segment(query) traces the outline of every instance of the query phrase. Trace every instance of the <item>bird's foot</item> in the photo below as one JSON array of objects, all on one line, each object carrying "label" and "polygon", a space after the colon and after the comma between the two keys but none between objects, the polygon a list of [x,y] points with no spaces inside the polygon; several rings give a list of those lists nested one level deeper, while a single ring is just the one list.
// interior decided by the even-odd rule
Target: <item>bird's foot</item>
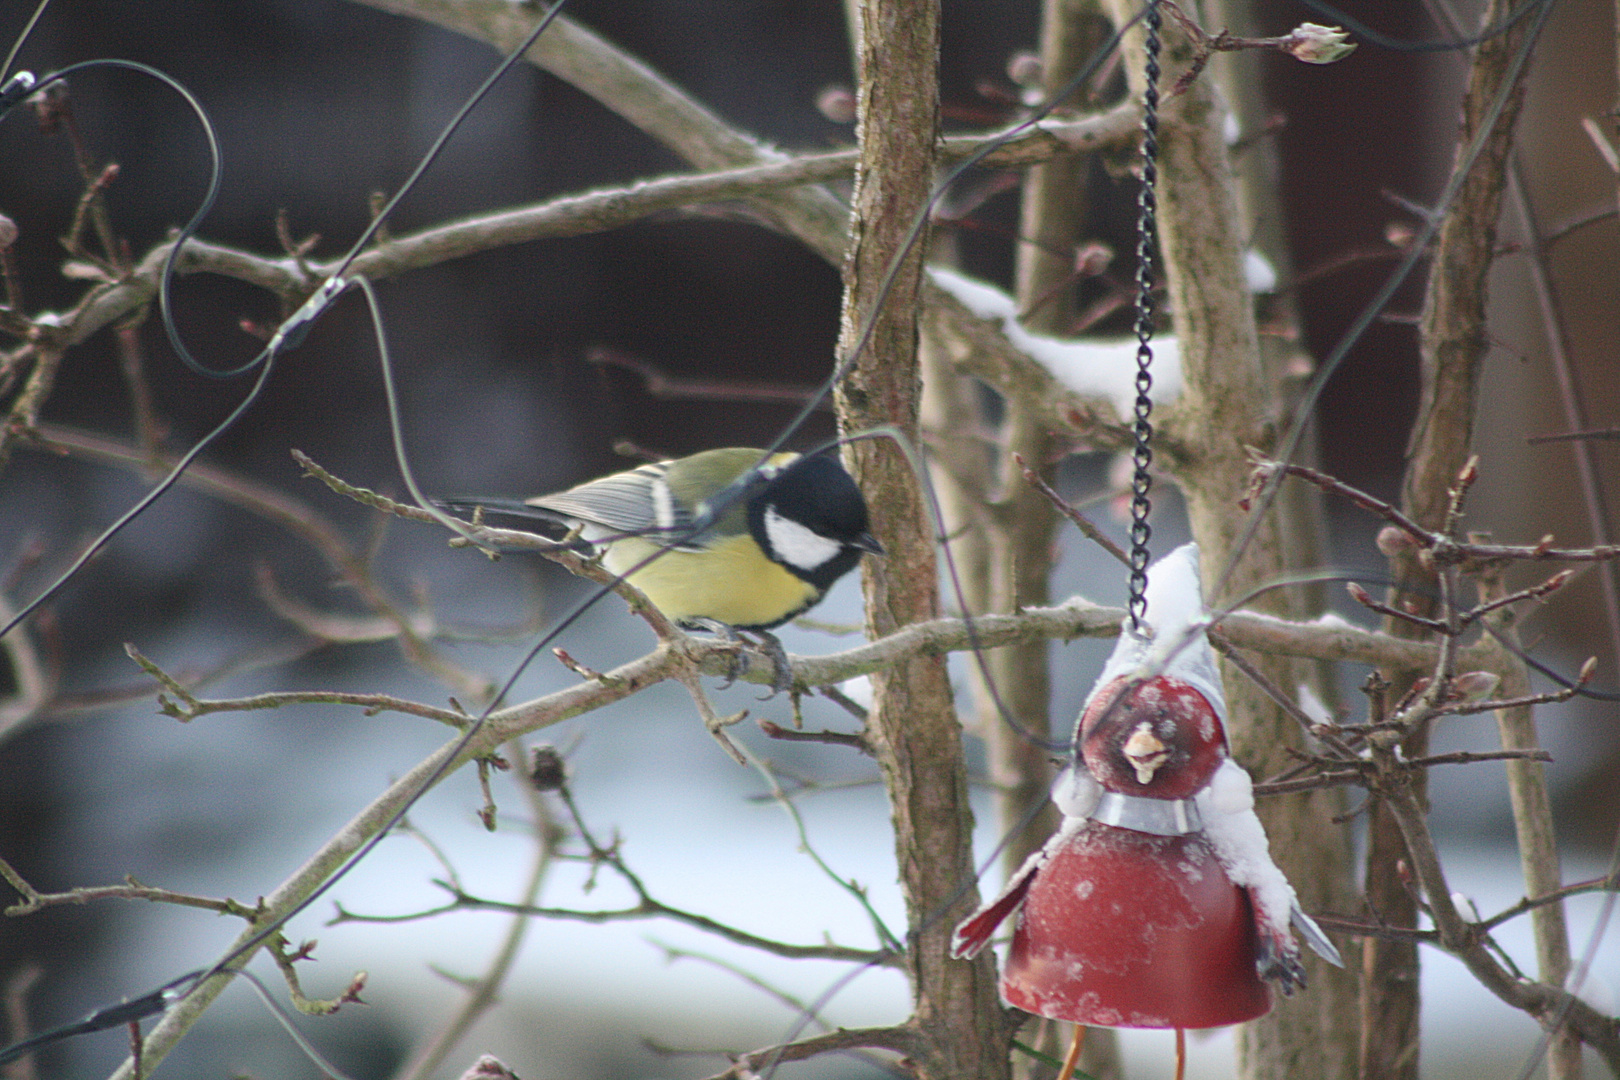
[{"label": "bird's foot", "polygon": [[713,619],[701,618],[682,621],[681,625],[689,629],[702,630],[713,634],[722,639],[730,649],[731,655],[725,677],[719,689],[727,689],[743,674],[747,666],[741,651],[751,644],[739,634],[737,630],[728,624]]},{"label": "bird's foot", "polygon": [[749,647],[769,658],[774,666],[770,696],[792,689],[793,672],[791,663],[779,639],[767,630],[751,630],[756,640],[745,638],[737,629],[725,623],[710,619],[692,619],[683,625],[713,633],[739,649],[733,654],[725,679],[720,688],[727,689],[745,673],[747,664],[740,650]]},{"label": "bird's foot", "polygon": [[1285,997],[1306,986],[1306,974],[1300,959],[1299,948],[1291,936],[1278,937],[1263,927],[1259,930],[1256,954],[1256,971],[1262,979],[1274,981],[1277,987]]},{"label": "bird's foot", "polygon": [[759,651],[773,662],[773,676],[771,684],[771,693],[768,697],[791,690],[794,681],[792,665],[783,646],[778,638],[768,630],[757,630],[753,632],[758,639]]}]

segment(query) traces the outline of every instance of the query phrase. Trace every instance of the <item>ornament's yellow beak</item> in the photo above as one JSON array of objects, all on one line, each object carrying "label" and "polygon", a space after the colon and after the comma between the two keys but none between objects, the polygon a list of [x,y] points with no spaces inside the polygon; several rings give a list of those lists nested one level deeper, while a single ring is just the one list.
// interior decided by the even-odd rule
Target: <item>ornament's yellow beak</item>
[{"label": "ornament's yellow beak", "polygon": [[1123,746],[1123,753],[1134,769],[1138,783],[1144,785],[1150,783],[1156,770],[1168,760],[1169,751],[1165,744],[1153,734],[1148,721],[1141,721]]}]

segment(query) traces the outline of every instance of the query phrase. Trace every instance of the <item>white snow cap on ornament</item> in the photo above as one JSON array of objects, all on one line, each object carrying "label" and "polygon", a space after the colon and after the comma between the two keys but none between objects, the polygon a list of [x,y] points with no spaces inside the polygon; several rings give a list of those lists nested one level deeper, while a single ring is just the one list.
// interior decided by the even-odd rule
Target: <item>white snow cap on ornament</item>
[{"label": "white snow cap on ornament", "polygon": [[1146,634],[1138,635],[1127,620],[1111,656],[1087,700],[1119,677],[1163,674],[1184,681],[1201,692],[1224,724],[1228,715],[1215,656],[1207,638],[1208,616],[1201,593],[1198,545],[1191,541],[1170,552],[1148,567]]}]

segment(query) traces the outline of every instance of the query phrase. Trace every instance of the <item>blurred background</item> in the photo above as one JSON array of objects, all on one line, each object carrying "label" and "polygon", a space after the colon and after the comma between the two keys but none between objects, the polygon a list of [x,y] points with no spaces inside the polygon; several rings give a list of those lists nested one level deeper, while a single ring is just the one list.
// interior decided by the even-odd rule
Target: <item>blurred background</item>
[{"label": "blurred background", "polygon": [[[379,690],[440,704],[447,691],[402,663],[389,643],[320,649],[268,610],[254,583],[265,566],[284,592],[321,611],[359,611],[311,550],[259,517],[181,487],[127,529],[40,616],[36,632],[58,690],[50,710],[0,742],[0,854],[43,891],[137,880],[252,903],[396,776],[446,738],[427,720],[311,706],[211,716],[185,726],[158,714],[126,641],[173,673],[218,673],[211,696],[300,688]],[[805,391],[827,375],[838,325],[838,270],[735,207],[659,216],[613,232],[484,253],[379,284],[412,462],[427,491],[529,495],[630,465],[620,441],[660,454],[768,442],[792,419],[794,405],[676,400],[654,395],[627,362],[682,376]],[[277,255],[276,215],[330,258],[361,231],[373,191],[392,191],[498,58],[483,44],[342,0],[83,0],[50,8],[17,60],[38,73],[102,55],[156,65],[191,88],[216,124],[225,184],[202,237]],[[790,941],[875,946],[868,917],[802,853],[790,818],[704,734],[683,691],[663,687],[545,734],[567,752],[584,814],[665,902]],[[808,1002],[835,987],[844,967],[769,960],[664,921],[595,925],[537,921],[500,1006],[445,1071],[488,1049],[527,1077],[689,1077],[721,1071],[722,1060],[670,1051],[762,1045],[792,1036],[799,1014],[721,965],[742,967]],[[448,551],[439,531],[376,518],[298,474],[293,447],[355,483],[399,493],[373,339],[360,297],[347,296],[281,364],[261,401],[203,460],[309,503],[375,559],[382,583],[472,638],[449,648],[458,663],[503,677],[528,644],[510,631],[554,620],[586,594],[547,563]],[[1330,69],[1263,58],[1309,350],[1324,356],[1395,265],[1397,236],[1438,193],[1452,155],[1461,58],[1365,46]],[[351,912],[395,916],[441,904],[444,869],[418,837],[397,835],[293,926],[292,939],[320,938],[305,989],[329,997],[367,968],[367,1003],[304,1027],[355,1078],[389,1077],[461,999],[449,977],[479,973],[508,925],[494,913],[326,928],[334,899]],[[851,83],[842,4],[791,0],[572,0],[569,13],[657,68],[733,123],[789,150],[846,145],[851,131],[817,109],[819,95]],[[565,83],[521,65],[483,103],[389,222],[393,232],[684,168],[676,158]],[[1524,434],[1563,429],[1522,260],[1507,252],[1498,267],[1480,487],[1469,523],[1511,540],[1588,541],[1565,445],[1526,447]],[[194,910],[107,901],[0,921],[0,980],[36,964],[44,975],[27,1000],[34,1025],[55,1024],[214,960],[238,926]],[[96,162],[121,166],[108,194],[114,228],[138,258],[191,215],[205,187],[204,143],[192,115],[167,87],[126,71],[95,70],[71,80],[72,117]],[[1615,179],[1580,127],[1588,115],[1613,131],[1613,11],[1567,3],[1551,19],[1521,126],[1524,163],[1543,232],[1614,201]],[[0,478],[0,580],[10,602],[25,602],[152,481],[128,467],[19,446]],[[1394,498],[1418,385],[1413,330],[1421,290],[1408,286],[1351,352],[1316,413],[1324,467],[1374,494]],[[62,275],[62,245],[83,187],[68,142],[18,107],[0,126],[0,211],[19,226],[12,254],[26,311],[65,310],[85,286]],[[828,788],[801,800],[809,843],[841,875],[869,886],[877,913],[901,926],[886,805],[869,761],[835,748],[795,748],[742,734],[786,773]],[[1620,742],[1611,707],[1577,703],[1541,713],[1571,880],[1599,874],[1616,826]],[[1016,115],[1008,59],[1036,45],[1036,4],[965,0],[945,5],[943,95],[950,129],[994,127]],[[1562,238],[1550,253],[1594,428],[1616,424],[1616,229],[1613,218]],[[1436,1076],[1513,1075],[1537,1035],[1529,1021],[1498,1006],[1448,959],[1428,954],[1427,1068]],[[502,831],[483,832],[472,777],[455,776],[411,815],[474,893],[513,899],[535,851],[527,805],[501,776]],[[1519,896],[1500,772],[1478,766],[1433,775],[1435,811],[1456,879],[1487,913]],[[176,1052],[160,1075],[316,1076],[242,986]],[[190,374],[152,321],[132,331],[169,448],[187,448],[228,413],[249,385]],[[130,392],[113,332],[70,352],[43,415],[50,423],[130,441]],[[193,352],[219,368],[245,361],[258,347],[239,322],[275,322],[274,299],[234,282],[200,276],[178,282],[177,317]],[[1009,283],[1017,186],[978,174],[959,197],[971,220],[949,230],[968,273]],[[1605,638],[1592,584],[1549,606],[1525,631],[1544,661],[1569,672]],[[611,598],[562,642],[600,670],[644,652],[652,637]],[[897,1021],[908,1011],[901,978],[867,971],[829,998],[825,1019],[850,1026]],[[1096,229],[1127,277],[1133,193],[1100,164],[1093,171]],[[43,1051],[39,1076],[105,1076],[127,1051],[116,1030]],[[1118,604],[1125,582],[1077,539],[1067,539],[1054,591]],[[560,864],[542,893],[549,907],[616,907],[629,897],[608,874],[589,895],[583,866]],[[1440,37],[1420,6],[1344,0],[1343,9],[1399,39]],[[1100,646],[1062,646],[1056,713],[1071,716],[1096,673]],[[1379,572],[1368,520],[1334,506],[1334,563]],[[1132,1076],[1168,1075],[1169,1038],[1145,1033],[1125,1041]],[[1077,454],[1061,472],[1070,498],[1106,493],[1108,461]],[[513,694],[522,699],[575,681],[549,658],[525,670]],[[1488,719],[1437,732],[1438,749],[1492,745]],[[786,704],[740,688],[716,702],[786,722]],[[1256,5],[1273,34],[1321,14],[1280,0]],[[1195,1042],[1199,1076],[1226,1074],[1230,1035]],[[859,625],[858,589],[848,580],[816,618]],[[880,1076],[869,1063],[831,1058],[792,1076]],[[823,411],[789,440],[808,448],[833,434]],[[810,701],[808,725],[853,728],[847,714]],[[838,640],[787,630],[789,651],[827,652]],[[0,9],[0,39],[10,44],[32,4]],[[1593,927],[1594,903],[1571,909],[1578,950]],[[1597,973],[1613,979],[1620,954],[1608,944]],[[1525,929],[1515,923],[1502,939],[1523,958]],[[710,956],[669,961],[664,945]]]}]

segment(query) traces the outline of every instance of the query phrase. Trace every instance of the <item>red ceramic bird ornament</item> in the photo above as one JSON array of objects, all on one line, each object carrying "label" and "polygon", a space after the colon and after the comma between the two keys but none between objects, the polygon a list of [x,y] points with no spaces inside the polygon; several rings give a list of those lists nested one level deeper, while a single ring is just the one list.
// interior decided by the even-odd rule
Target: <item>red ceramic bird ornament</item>
[{"label": "red ceramic bird ornament", "polygon": [[1076,755],[1055,784],[1052,797],[1065,817],[1059,832],[1014,875],[1002,894],[957,927],[952,955],[969,958],[981,951],[1000,922],[1019,910],[1001,987],[1007,1003],[1033,1013],[1085,1025],[1154,1028],[1204,1028],[1247,1021],[1270,1011],[1270,980],[1286,995],[1305,982],[1291,925],[1324,959],[1343,966],[1335,947],[1297,904],[1293,889],[1270,858],[1266,837],[1254,811],[1250,777],[1229,755],[1223,726],[1226,710],[1199,586],[1197,546],[1188,543],[1151,566],[1146,596],[1152,631],[1141,636],[1126,629],[1081,713],[1075,740]]}]

